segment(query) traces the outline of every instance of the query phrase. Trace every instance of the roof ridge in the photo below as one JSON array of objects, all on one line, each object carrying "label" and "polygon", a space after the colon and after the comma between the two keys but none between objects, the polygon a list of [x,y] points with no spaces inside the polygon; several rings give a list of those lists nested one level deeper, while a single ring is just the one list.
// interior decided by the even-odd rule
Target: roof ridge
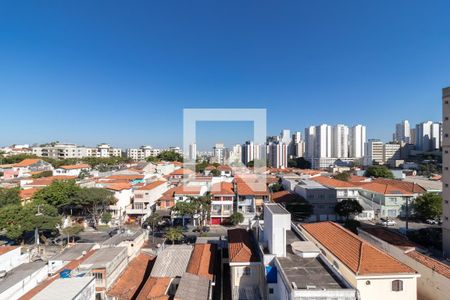
[{"label": "roof ridge", "polygon": [[358,264],[357,271],[357,275],[359,275],[362,263],[363,254],[364,248],[365,243],[362,241],[360,241],[360,252]]}]

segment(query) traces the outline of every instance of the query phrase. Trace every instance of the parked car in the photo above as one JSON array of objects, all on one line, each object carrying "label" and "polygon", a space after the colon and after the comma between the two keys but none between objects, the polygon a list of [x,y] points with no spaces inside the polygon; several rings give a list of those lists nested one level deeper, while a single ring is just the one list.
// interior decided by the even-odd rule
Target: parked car
[{"label": "parked car", "polygon": [[396,224],[396,222],[395,221],[391,219],[387,219],[381,218],[379,224],[385,227],[391,226],[395,226]]},{"label": "parked car", "polygon": [[434,225],[438,225],[439,223],[439,221],[435,219],[427,219],[426,222],[427,224]]}]

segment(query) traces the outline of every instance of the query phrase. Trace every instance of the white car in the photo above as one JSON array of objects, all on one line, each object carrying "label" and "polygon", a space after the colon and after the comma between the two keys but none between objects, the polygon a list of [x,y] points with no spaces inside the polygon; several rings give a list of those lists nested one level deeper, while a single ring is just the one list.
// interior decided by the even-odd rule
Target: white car
[{"label": "white car", "polygon": [[387,227],[390,226],[395,226],[396,224],[397,223],[393,220],[387,219],[380,219],[380,225]]},{"label": "white car", "polygon": [[427,224],[434,225],[438,225],[439,223],[437,220],[433,219],[427,219],[426,222]]}]

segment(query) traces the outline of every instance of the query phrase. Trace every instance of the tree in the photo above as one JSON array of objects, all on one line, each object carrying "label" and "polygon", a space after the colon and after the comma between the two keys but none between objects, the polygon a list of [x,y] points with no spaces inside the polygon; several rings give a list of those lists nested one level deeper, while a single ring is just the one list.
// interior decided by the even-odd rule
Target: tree
[{"label": "tree", "polygon": [[422,220],[433,219],[440,219],[442,215],[442,197],[435,193],[425,193],[414,200],[413,206],[415,214],[418,218]]},{"label": "tree", "polygon": [[112,217],[111,213],[107,211],[105,211],[101,216],[101,222],[105,224],[107,224],[111,221]]},{"label": "tree", "polygon": [[215,169],[211,170],[210,174],[212,174],[212,176],[217,177],[221,175],[221,172],[219,170]]},{"label": "tree", "polygon": [[155,228],[159,225],[158,224],[162,219],[162,218],[157,212],[153,213],[147,218],[145,222],[149,225],[153,232],[154,230],[155,232]]},{"label": "tree", "polygon": [[336,204],[335,208],[335,212],[339,215],[345,218],[347,222],[351,216],[356,215],[362,212],[363,210],[362,206],[361,206],[357,200],[351,199],[347,199],[341,201]]},{"label": "tree", "polygon": [[206,167],[209,165],[207,161],[206,162],[205,160],[201,162],[196,164],[196,172],[201,173],[203,173]]},{"label": "tree", "polygon": [[68,207],[72,208],[81,209],[83,214],[84,215],[90,218],[94,221],[94,227],[98,224],[101,217],[111,205],[115,204],[117,200],[112,192],[105,189],[99,188],[83,188],[78,190],[71,201],[70,201],[66,207],[66,211]]},{"label": "tree", "polygon": [[182,217],[182,222],[183,228],[185,225],[185,217],[187,216],[191,216],[196,213],[197,209],[197,204],[192,201],[178,201],[172,209],[176,214]]},{"label": "tree", "polygon": [[69,205],[71,201],[77,194],[81,189],[77,184],[76,186],[75,180],[57,180],[50,185],[41,189],[33,196],[34,200],[43,201],[57,208],[62,212],[64,207]]},{"label": "tree", "polygon": [[288,167],[292,168],[309,169],[311,168],[311,163],[303,158],[304,157],[299,157],[297,158],[288,160]]},{"label": "tree", "polygon": [[8,204],[0,208],[0,230],[5,232],[6,237],[12,240],[18,241],[22,236],[24,232],[23,225],[23,220],[22,207],[19,205]]},{"label": "tree", "polygon": [[155,156],[150,156],[146,158],[146,161],[149,162],[157,162],[160,160]]},{"label": "tree", "polygon": [[182,162],[183,160],[183,159],[182,155],[174,151],[163,151],[156,157],[160,160],[165,161],[171,161],[171,162],[175,161]]},{"label": "tree", "polygon": [[7,205],[13,204],[18,205],[20,204],[20,189],[18,188],[9,188],[11,189],[0,188],[0,207]]},{"label": "tree", "polygon": [[172,243],[173,245],[175,241],[179,241],[183,239],[183,237],[182,228],[176,227],[172,227],[167,230],[165,236],[168,240],[172,241]]},{"label": "tree", "polygon": [[360,225],[361,225],[359,221],[355,220],[346,220],[344,224],[345,229],[346,228],[355,234],[358,234],[358,230],[357,230]]},{"label": "tree", "polygon": [[271,191],[274,193],[274,192],[278,192],[284,190],[283,186],[279,183],[274,183],[274,184],[270,186]]},{"label": "tree", "polygon": [[197,198],[193,198],[192,200],[196,208],[199,218],[199,224],[204,226],[209,218],[211,207],[211,198],[209,194]]},{"label": "tree", "polygon": [[344,173],[340,173],[334,176],[334,179],[342,181],[344,181],[348,182],[350,180],[351,174],[348,172],[342,172]]},{"label": "tree", "polygon": [[373,177],[377,178],[381,177],[382,178],[394,179],[393,173],[385,166],[378,165],[374,165],[368,167],[365,173],[365,176],[369,177]]},{"label": "tree", "polygon": [[314,210],[313,206],[308,202],[307,201],[302,199],[302,200],[295,201],[286,203],[286,210],[288,210],[291,214],[291,215],[294,220],[303,221],[307,219],[313,214]]},{"label": "tree", "polygon": [[233,225],[237,225],[243,222],[244,222],[244,215],[242,213],[238,212],[234,212],[230,217],[230,221]]}]

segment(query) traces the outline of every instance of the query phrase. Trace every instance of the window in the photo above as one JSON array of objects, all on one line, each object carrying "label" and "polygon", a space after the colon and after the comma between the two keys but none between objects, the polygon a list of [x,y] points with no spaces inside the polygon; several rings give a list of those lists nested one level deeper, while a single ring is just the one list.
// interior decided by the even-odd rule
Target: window
[{"label": "window", "polygon": [[393,281],[392,282],[392,291],[402,291],[403,289],[403,281],[401,280],[395,280]]},{"label": "window", "polygon": [[273,288],[269,288],[269,294],[273,294],[274,293],[274,289]]},{"label": "window", "polygon": [[243,275],[246,276],[250,276],[251,274],[251,268],[249,267],[244,267],[243,271]]}]

